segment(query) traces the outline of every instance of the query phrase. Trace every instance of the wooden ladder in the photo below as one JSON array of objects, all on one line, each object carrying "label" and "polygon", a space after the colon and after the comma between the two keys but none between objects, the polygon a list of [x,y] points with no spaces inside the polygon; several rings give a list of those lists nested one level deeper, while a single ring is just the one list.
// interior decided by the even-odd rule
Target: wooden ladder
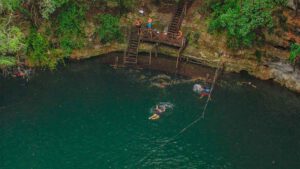
[{"label": "wooden ladder", "polygon": [[187,7],[187,3],[186,1],[182,2],[181,0],[178,5],[174,15],[173,16],[170,24],[168,28],[168,37],[172,38],[176,38],[177,35],[179,30],[180,30],[182,22],[186,12]]},{"label": "wooden ladder", "polygon": [[129,38],[127,49],[124,53],[124,58],[123,63],[128,65],[137,64],[138,51],[140,40],[140,38],[138,34],[138,31],[135,27],[131,28]]}]

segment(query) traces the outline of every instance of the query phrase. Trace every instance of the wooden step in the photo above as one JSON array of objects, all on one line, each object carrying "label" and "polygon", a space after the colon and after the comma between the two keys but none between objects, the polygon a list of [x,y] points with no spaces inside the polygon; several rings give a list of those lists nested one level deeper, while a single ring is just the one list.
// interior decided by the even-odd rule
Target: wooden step
[{"label": "wooden step", "polygon": [[136,56],[137,54],[137,52],[128,52],[128,55],[131,55]]},{"label": "wooden step", "polygon": [[129,43],[129,46],[138,46],[138,43]]},{"label": "wooden step", "polygon": [[128,50],[126,51],[131,52],[137,52],[137,48],[128,48]]},{"label": "wooden step", "polygon": [[176,24],[177,25],[171,24],[169,27],[169,29],[173,28],[177,28],[178,25]]},{"label": "wooden step", "polygon": [[137,47],[138,43],[139,42],[129,42],[129,45],[136,45]]},{"label": "wooden step", "polygon": [[171,23],[170,27],[171,26],[172,26],[176,27],[180,24],[176,23]]},{"label": "wooden step", "polygon": [[178,30],[172,29],[173,30],[168,30],[168,33],[178,33]]},{"label": "wooden step", "polygon": [[136,52],[127,52],[128,57],[129,56],[133,56],[136,57],[138,53]]},{"label": "wooden step", "polygon": [[169,34],[176,34],[178,32],[168,31],[170,32],[166,32]]},{"label": "wooden step", "polygon": [[137,50],[135,49],[136,50],[130,49],[126,52],[129,54],[132,54],[137,55]]},{"label": "wooden step", "polygon": [[138,40],[134,39],[130,39],[129,43],[138,43]]},{"label": "wooden step", "polygon": [[129,46],[138,46],[138,43],[129,43]]},{"label": "wooden step", "polygon": [[127,64],[136,64],[137,63],[137,59],[135,58],[128,58],[128,57],[124,59],[124,63]]},{"label": "wooden step", "polygon": [[136,64],[137,64],[137,61],[124,61],[124,64],[128,65],[133,64],[131,65]]},{"label": "wooden step", "polygon": [[134,55],[129,55],[125,57],[125,59],[130,60],[136,60],[137,59],[136,55],[132,56]]},{"label": "wooden step", "polygon": [[134,47],[135,49],[138,45],[139,44],[134,44],[133,43],[129,44],[129,47]]},{"label": "wooden step", "polygon": [[135,56],[126,56],[125,60],[132,61],[138,60],[137,59],[137,57]]},{"label": "wooden step", "polygon": [[137,44],[131,44],[133,43],[129,44],[129,47],[134,47],[135,48],[139,45]]},{"label": "wooden step", "polygon": [[135,45],[130,44],[128,47],[128,49],[137,49],[138,47],[139,46]]},{"label": "wooden step", "polygon": [[174,27],[172,27],[168,29],[168,33],[169,32],[177,33],[178,31],[178,29]]},{"label": "wooden step", "polygon": [[171,27],[175,27],[179,26],[179,23],[172,23],[168,26]]}]

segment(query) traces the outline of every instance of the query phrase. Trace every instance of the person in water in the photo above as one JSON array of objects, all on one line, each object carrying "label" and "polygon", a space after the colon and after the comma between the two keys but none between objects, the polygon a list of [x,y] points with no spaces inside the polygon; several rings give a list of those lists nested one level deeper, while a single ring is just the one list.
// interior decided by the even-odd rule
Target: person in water
[{"label": "person in water", "polygon": [[240,84],[242,85],[249,86],[253,88],[257,88],[256,85],[255,85],[251,82],[241,82]]},{"label": "person in water", "polygon": [[159,119],[162,114],[166,111],[166,107],[164,105],[160,105],[159,107],[157,104],[154,110],[154,114],[150,117],[149,118],[150,120],[154,120]]},{"label": "person in water", "polygon": [[202,98],[208,96],[209,96],[210,92],[210,89],[207,87],[203,87],[203,86],[199,84],[195,84],[193,87],[193,91],[201,96],[199,97]]},{"label": "person in water", "polygon": [[204,88],[200,94],[200,98],[206,97],[207,96],[208,97],[209,96],[211,91],[210,90],[208,87],[204,87]]}]

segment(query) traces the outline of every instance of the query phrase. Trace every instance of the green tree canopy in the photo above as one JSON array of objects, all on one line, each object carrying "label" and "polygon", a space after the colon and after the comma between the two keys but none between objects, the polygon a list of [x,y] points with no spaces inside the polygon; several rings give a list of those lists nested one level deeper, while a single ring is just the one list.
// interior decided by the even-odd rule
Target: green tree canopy
[{"label": "green tree canopy", "polygon": [[67,5],[65,6],[63,11],[59,14],[58,19],[58,27],[57,32],[56,32],[59,39],[60,45],[60,46],[66,53],[66,55],[70,54],[72,50],[76,48],[80,48],[83,44],[82,43],[82,37],[84,36],[83,25],[85,21],[85,12],[84,8],[76,4],[71,3],[73,4]]},{"label": "green tree canopy", "polygon": [[250,47],[264,38],[262,31],[266,29],[266,30],[270,30],[274,27],[273,22],[272,13],[275,8],[279,5],[285,4],[286,0],[262,0],[258,1],[248,0],[228,0],[222,1],[218,0],[218,2],[210,4],[213,12],[211,18],[209,22],[209,32],[221,32],[225,30],[227,35],[228,43],[229,47],[233,48]]},{"label": "green tree canopy", "polygon": [[49,16],[53,13],[54,13],[56,9],[69,2],[69,0],[41,0],[39,3],[40,8],[40,12],[43,18],[48,19],[49,19]]},{"label": "green tree canopy", "polygon": [[10,26],[12,27],[0,25],[0,55],[15,54],[21,50],[24,46],[24,35],[19,28],[15,26]]},{"label": "green tree canopy", "polygon": [[0,69],[3,68],[11,67],[15,65],[16,65],[16,61],[15,57],[1,56],[0,57]]},{"label": "green tree canopy", "polygon": [[12,12],[17,9],[20,5],[22,1],[23,0],[1,0],[0,3],[0,14],[6,12]]},{"label": "green tree canopy", "polygon": [[48,54],[49,44],[46,38],[35,30],[36,29],[32,28],[29,36],[27,40],[26,52],[29,60],[32,64],[37,65],[47,65],[48,59]]},{"label": "green tree canopy", "polygon": [[119,22],[119,18],[111,15],[109,14],[102,14],[104,15],[99,15],[98,20],[99,18],[100,25],[97,29],[98,34],[100,38],[101,42],[105,43],[108,42],[115,40],[120,40],[122,39],[122,35],[120,31]]}]

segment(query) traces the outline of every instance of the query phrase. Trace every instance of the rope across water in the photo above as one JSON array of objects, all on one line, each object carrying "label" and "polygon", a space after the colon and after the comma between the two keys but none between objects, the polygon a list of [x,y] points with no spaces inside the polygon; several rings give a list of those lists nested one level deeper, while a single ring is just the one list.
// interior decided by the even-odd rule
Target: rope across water
[{"label": "rope across water", "polygon": [[[168,140],[167,141],[151,151],[143,157],[136,163],[133,165],[136,166],[140,164],[154,153],[161,148],[162,148],[168,144],[173,141],[182,134],[199,121],[203,119],[204,119],[206,110],[208,106],[210,99],[211,101],[211,96],[216,83],[219,71],[221,67],[221,62],[219,62],[218,66],[215,72],[213,82],[211,86],[211,90],[210,91],[204,107],[202,112],[199,117],[190,123],[185,127],[179,131],[176,135],[173,136]],[[133,167],[132,165],[130,168]]]}]

